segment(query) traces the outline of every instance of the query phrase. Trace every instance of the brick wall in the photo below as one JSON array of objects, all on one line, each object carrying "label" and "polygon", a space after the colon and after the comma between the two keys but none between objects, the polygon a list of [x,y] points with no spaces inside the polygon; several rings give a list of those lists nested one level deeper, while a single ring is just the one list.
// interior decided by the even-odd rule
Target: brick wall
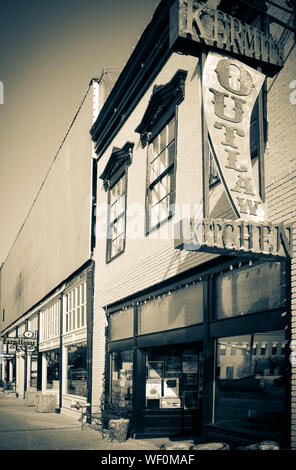
[{"label": "brick wall", "polygon": [[[283,70],[273,79],[268,79],[267,92],[268,120],[268,140],[264,157],[265,171],[265,183],[266,199],[268,210],[268,217],[271,222],[284,222],[293,225],[293,254],[291,272],[291,307],[292,329],[292,341],[296,339],[296,233],[295,229],[296,215],[296,136],[295,132],[296,114],[296,106],[290,102],[290,83],[296,79],[296,51],[293,47],[293,36],[291,32],[286,38],[285,45],[285,56],[286,60]],[[292,422],[291,437],[291,447],[296,449],[296,365],[292,364],[291,403]],[[274,24],[271,28],[273,35],[279,39],[283,32],[282,28]],[[287,22],[290,15],[280,13],[274,8],[269,12]],[[277,3],[286,6],[285,2],[281,1]]]},{"label": "brick wall", "polygon": [[[126,252],[117,259],[106,265],[105,260],[105,239],[98,242],[96,253],[96,271],[94,309],[93,366],[93,403],[98,405],[102,391],[105,354],[105,331],[106,321],[103,307],[206,261],[211,256],[201,253],[180,252],[174,249],[172,240],[151,240],[147,237],[144,242],[137,240],[129,240]],[[267,80],[268,138],[264,155],[265,175],[265,193],[268,212],[268,221],[273,222],[285,222],[295,226],[296,216],[296,141],[294,124],[296,120],[296,106],[290,103],[290,83],[296,79],[296,51],[292,47],[294,37],[290,34],[285,37],[285,50],[286,62],[283,70],[275,78]],[[195,94],[200,100],[200,91],[198,78],[194,83],[194,77],[198,76],[198,64],[189,57],[173,57],[141,101],[128,122],[99,162],[99,175],[105,166],[110,155],[113,145],[120,147],[128,140],[135,141],[133,162],[129,170],[128,205],[132,202],[144,203],[144,177],[146,170],[146,154],[139,145],[139,137],[134,135],[134,130],[142,117],[148,102],[154,84],[166,83],[171,77],[173,70],[187,67],[189,74],[190,90],[186,89],[187,97],[191,92],[193,101]],[[177,192],[184,201],[202,203],[201,192],[199,187],[201,174],[201,127],[199,112],[194,115],[196,126],[194,132],[195,153],[186,150],[185,141],[190,139],[188,128],[193,124],[187,120],[195,105],[192,101],[190,112],[182,102],[183,116],[188,125],[180,130],[183,140],[178,143]],[[296,340],[296,259],[292,258],[292,339]],[[292,447],[296,449],[296,365],[292,370]],[[272,34],[278,39],[282,37],[283,29],[272,24]],[[99,188],[99,200],[105,197],[103,190]],[[294,255],[296,247],[296,235],[294,229]],[[280,17],[278,10],[270,13]],[[226,212],[227,217],[231,217],[231,212]],[[182,165],[182,159],[186,160],[186,165]]]}]

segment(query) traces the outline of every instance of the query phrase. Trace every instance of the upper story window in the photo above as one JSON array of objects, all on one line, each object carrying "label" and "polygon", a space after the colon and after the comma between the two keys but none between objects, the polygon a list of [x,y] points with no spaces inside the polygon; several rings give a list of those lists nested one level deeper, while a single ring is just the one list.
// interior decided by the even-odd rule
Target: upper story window
[{"label": "upper story window", "polygon": [[34,332],[35,336],[36,337],[37,337],[38,325],[38,316],[37,314],[33,316],[28,320],[28,330]]},{"label": "upper story window", "polygon": [[113,187],[109,189],[108,198],[108,207],[109,211],[108,216],[107,248],[107,259],[108,261],[124,251],[125,245],[125,233],[126,201],[126,186],[127,180],[125,172],[120,179],[115,183]]},{"label": "upper story window", "polygon": [[170,218],[174,214],[175,192],[176,152],[177,106],[183,101],[185,94],[185,80],[188,72],[179,69],[167,85],[155,85],[147,108],[141,122],[135,131],[139,133],[143,149],[147,144],[148,150],[147,173],[146,200],[146,234],[162,225],[161,224]]},{"label": "upper story window", "polygon": [[175,200],[175,165],[176,143],[176,122],[175,117],[172,117],[156,137],[149,143],[148,148],[147,188],[147,213],[148,217],[146,230],[147,232],[152,229],[159,226],[159,224],[171,216],[173,212],[173,207]]},{"label": "upper story window", "polygon": [[40,312],[41,331],[40,340],[45,341],[58,337],[60,333],[60,317],[59,300],[58,300]]},{"label": "upper story window", "polygon": [[129,142],[127,142],[121,149],[114,147],[110,158],[100,178],[103,180],[105,190],[108,191],[107,240],[106,255],[106,261],[109,262],[123,252],[125,248],[126,230],[126,215],[127,193],[127,168],[131,163],[131,157],[134,144]]},{"label": "upper story window", "polygon": [[86,280],[77,285],[66,293],[64,297],[64,308],[65,312],[64,323],[64,332],[66,333],[86,326],[86,306],[87,302],[86,289]]}]

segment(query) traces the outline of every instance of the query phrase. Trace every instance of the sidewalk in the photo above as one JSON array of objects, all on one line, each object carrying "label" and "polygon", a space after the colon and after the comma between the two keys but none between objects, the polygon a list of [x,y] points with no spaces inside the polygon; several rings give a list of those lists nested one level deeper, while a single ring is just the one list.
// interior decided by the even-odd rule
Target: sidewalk
[{"label": "sidewalk", "polygon": [[4,394],[0,392],[0,450],[158,450],[163,443],[168,442],[168,438],[148,439],[128,439],[125,443],[112,442],[106,438],[103,440],[99,432],[87,426],[82,430],[81,423],[73,419],[58,413],[37,413],[34,408],[25,406],[25,401],[21,398],[7,398]]}]

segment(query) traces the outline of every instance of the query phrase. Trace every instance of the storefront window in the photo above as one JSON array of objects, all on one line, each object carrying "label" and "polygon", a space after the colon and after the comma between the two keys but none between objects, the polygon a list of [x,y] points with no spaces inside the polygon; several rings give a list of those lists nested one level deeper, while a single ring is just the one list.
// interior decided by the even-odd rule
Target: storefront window
[{"label": "storefront window", "polygon": [[115,406],[123,409],[128,412],[132,410],[133,379],[133,356],[131,350],[128,350],[117,353],[112,353],[111,378],[111,403]]},{"label": "storefront window", "polygon": [[158,348],[149,350],[146,357],[146,409],[150,410],[167,409],[200,409],[203,386],[203,353],[194,348],[190,349],[186,348]]},{"label": "storefront window", "polygon": [[54,350],[46,353],[47,365],[47,389],[58,389],[59,387],[59,355],[60,355],[58,350]]},{"label": "storefront window", "polygon": [[133,337],[134,308],[133,307],[128,309],[117,312],[110,315],[109,324],[109,341],[113,341],[121,339]]},{"label": "storefront window", "polygon": [[68,394],[80,396],[87,397],[87,371],[86,360],[87,346],[86,342],[82,343],[76,344],[67,347],[68,371],[67,390]]},{"label": "storefront window", "polygon": [[31,356],[31,361],[30,378],[30,387],[35,388],[37,388],[37,365],[38,367],[37,357]]},{"label": "storefront window", "polygon": [[[215,405],[214,422],[221,427],[238,432],[244,432],[276,440],[283,438],[285,417],[284,412],[284,392],[285,350],[278,348],[276,353],[274,345],[285,343],[285,332],[280,330],[263,333],[217,339],[217,355],[215,389]],[[232,349],[236,349],[236,355],[231,354]]]},{"label": "storefront window", "polygon": [[181,288],[163,298],[148,301],[139,307],[138,316],[138,333],[143,334],[174,329],[198,324],[203,322],[203,282],[201,280],[192,286]]},{"label": "storefront window", "polygon": [[[221,274],[216,277],[215,284],[215,319],[224,319],[235,316],[252,313],[256,313],[276,309],[283,308],[286,304],[286,276],[284,263],[269,263],[265,262],[251,267],[247,265],[246,267]],[[261,289],[264,284],[264,290]]]}]

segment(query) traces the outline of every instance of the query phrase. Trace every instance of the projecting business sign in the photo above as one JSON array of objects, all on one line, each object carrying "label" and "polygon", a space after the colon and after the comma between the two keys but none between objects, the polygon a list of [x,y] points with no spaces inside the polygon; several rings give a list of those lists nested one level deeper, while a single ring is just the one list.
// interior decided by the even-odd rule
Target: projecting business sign
[{"label": "projecting business sign", "polygon": [[209,218],[205,218],[198,221],[192,219],[182,220],[175,225],[175,248],[188,251],[199,251],[213,253],[239,256],[256,254],[259,258],[266,259],[284,259],[292,256],[292,227],[284,224],[273,224],[265,222],[253,222],[241,220],[229,220]]},{"label": "projecting business sign", "polygon": [[217,166],[227,194],[237,217],[245,220],[264,221],[266,211],[257,189],[252,167],[250,149],[250,127],[251,115],[255,102],[263,84],[265,75],[235,59],[215,53],[210,52],[206,60],[202,80],[203,88],[204,110],[210,138],[216,159]]},{"label": "projecting business sign", "polygon": [[196,0],[176,0],[171,9],[170,45],[172,45],[180,37],[186,39],[204,46],[222,50],[241,57],[246,57],[254,60],[261,64],[270,64],[274,68],[272,75],[277,70],[284,65],[283,46],[269,34],[242,22],[237,18],[227,14],[219,10],[211,8],[203,2]]},{"label": "projecting business sign", "polygon": [[7,344],[9,349],[9,351],[21,351],[34,352],[37,346],[37,340],[34,336],[34,333],[28,330],[24,332],[23,337],[3,337],[3,344]]}]

